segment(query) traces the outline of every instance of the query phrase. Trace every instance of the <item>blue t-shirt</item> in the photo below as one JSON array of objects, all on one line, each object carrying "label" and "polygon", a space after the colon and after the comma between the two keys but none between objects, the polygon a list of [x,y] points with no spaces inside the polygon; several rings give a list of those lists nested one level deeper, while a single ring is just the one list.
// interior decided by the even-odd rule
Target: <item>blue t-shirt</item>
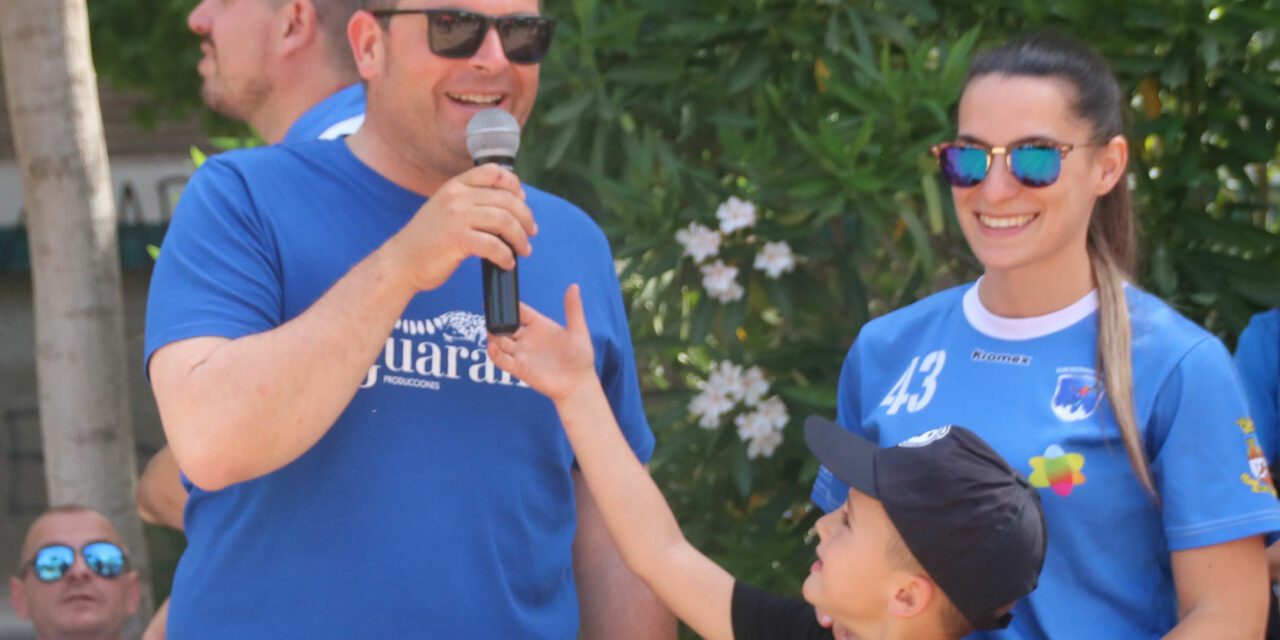
[{"label": "blue t-shirt", "polygon": [[1280,408],[1280,309],[1274,309],[1254,316],[1239,338],[1235,357],[1249,403],[1250,413],[1259,434],[1259,442],[1270,463],[1274,464],[1277,458],[1277,448]]},{"label": "blue t-shirt", "polygon": [[[1280,529],[1280,510],[1267,474],[1251,458],[1258,448],[1231,356],[1219,341],[1147,293],[1129,287],[1135,411],[1162,508],[1147,496],[1132,470],[1105,391],[1095,371],[1097,296],[1093,293],[1065,309],[1039,318],[1011,319],[994,316],[978,301],[977,286],[960,286],[865,324],[844,362],[839,388],[838,417],[840,424],[886,446],[947,423],[966,426],[984,438],[1041,492],[1048,530],[1047,555],[1037,590],[1016,605],[1009,630],[975,634],[975,638],[1153,638],[1162,636],[1177,623],[1177,602],[1169,552],[1211,545]],[[822,468],[811,498],[826,511],[839,507],[848,487]]]},{"label": "blue t-shirt", "polygon": [[281,142],[286,143],[302,142],[319,139],[335,139],[355,132],[363,122],[365,110],[365,92],[362,84],[356,83],[334,93],[310,108],[291,125]]},{"label": "blue t-shirt", "polygon": [[[412,298],[349,406],[315,446],[274,473],[214,492],[193,488],[185,513],[188,547],[176,569],[168,632],[174,638],[571,638],[577,631],[578,613],[571,558],[575,524],[572,452],[550,400],[492,365],[486,354],[479,259],[466,260],[444,286]],[[167,343],[199,336],[241,337],[275,328],[307,310],[330,286],[410,220],[426,199],[393,184],[356,159],[343,141],[315,141],[221,154],[200,167],[182,195],[152,279],[147,316],[146,357]],[[526,186],[527,200],[539,226],[532,257],[520,260],[521,299],[563,323],[563,293],[572,282],[580,283],[601,380],[628,441],[643,462],[655,443],[644,416],[624,306],[606,238],[585,213],[563,200]]]}]

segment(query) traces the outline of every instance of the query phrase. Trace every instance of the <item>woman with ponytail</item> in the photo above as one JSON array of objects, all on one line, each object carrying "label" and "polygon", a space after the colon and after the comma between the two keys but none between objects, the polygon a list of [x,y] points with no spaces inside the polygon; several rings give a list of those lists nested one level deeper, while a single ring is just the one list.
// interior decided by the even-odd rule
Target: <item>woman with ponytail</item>
[{"label": "woman with ponytail", "polygon": [[[960,97],[957,138],[933,148],[952,193],[959,226],[985,272],[977,282],[945,291],[866,324],[846,358],[840,382],[838,417],[842,426],[888,446],[939,424],[961,424],[980,434],[1039,490],[1050,538],[1038,589],[1017,605],[1009,628],[977,636],[1007,638],[1259,638],[1265,622],[1267,573],[1262,535],[1280,528],[1280,507],[1264,460],[1256,459],[1257,441],[1230,355],[1218,340],[1133,284],[1135,232],[1126,176],[1128,146],[1123,134],[1124,96],[1104,60],[1085,46],[1061,36],[1039,33],[976,56]],[[828,511],[842,502],[846,488],[823,468],[814,487],[813,500]]]}]

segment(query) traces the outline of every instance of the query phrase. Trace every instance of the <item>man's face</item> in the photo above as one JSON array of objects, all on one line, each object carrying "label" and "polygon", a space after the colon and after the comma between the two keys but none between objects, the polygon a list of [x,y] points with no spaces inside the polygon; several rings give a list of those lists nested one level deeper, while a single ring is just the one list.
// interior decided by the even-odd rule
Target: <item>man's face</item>
[{"label": "man's face", "polygon": [[275,8],[269,0],[202,0],[188,16],[188,28],[202,39],[201,48],[203,56],[196,68],[203,79],[201,94],[205,103],[217,112],[240,121],[248,121],[266,101],[271,89],[271,82],[266,73],[269,33]]},{"label": "man's face", "polygon": [[[10,582],[12,604],[19,616],[32,621],[39,635],[46,637],[116,638],[120,636],[126,619],[136,611],[139,603],[138,574],[132,570],[114,578],[104,578],[90,570],[80,551],[89,542],[109,541],[122,546],[119,535],[109,521],[93,511],[47,514],[36,521],[27,535],[21,558],[27,568]],[[39,549],[51,544],[64,544],[76,550],[75,562],[60,579],[49,583],[39,581],[29,564]]]},{"label": "man's face", "polygon": [[[468,59],[449,59],[434,54],[429,48],[427,16],[418,14],[394,16],[383,20],[384,56],[369,79],[369,119],[381,119],[384,131],[395,133],[391,142],[399,145],[398,153],[434,178],[447,179],[473,166],[465,145],[465,129],[471,117],[483,109],[497,107],[508,111],[523,125],[532,110],[538,87],[539,65],[511,64],[503,51],[496,29],[490,28],[477,52]],[[494,16],[539,13],[538,0],[404,0],[396,8],[454,8]]]}]

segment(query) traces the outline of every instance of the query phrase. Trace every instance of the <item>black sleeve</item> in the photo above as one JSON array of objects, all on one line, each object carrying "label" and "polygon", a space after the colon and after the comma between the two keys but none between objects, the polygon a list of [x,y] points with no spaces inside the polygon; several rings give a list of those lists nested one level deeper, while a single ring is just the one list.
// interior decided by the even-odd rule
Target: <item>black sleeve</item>
[{"label": "black sleeve", "polygon": [[731,603],[732,626],[735,640],[833,640],[832,631],[818,624],[813,606],[799,598],[783,598],[735,580]]}]

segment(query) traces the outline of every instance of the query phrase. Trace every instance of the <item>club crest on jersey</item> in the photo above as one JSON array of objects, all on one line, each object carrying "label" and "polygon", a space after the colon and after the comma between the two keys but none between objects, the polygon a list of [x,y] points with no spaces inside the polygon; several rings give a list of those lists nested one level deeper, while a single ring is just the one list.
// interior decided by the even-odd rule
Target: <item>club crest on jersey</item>
[{"label": "club crest on jersey", "polygon": [[1074,368],[1060,369],[1056,387],[1051,404],[1052,412],[1061,420],[1067,422],[1080,421],[1092,415],[1097,409],[1105,392],[1093,369]]},{"label": "club crest on jersey", "polygon": [[1241,481],[1255,493],[1268,493],[1273,496],[1278,495],[1272,478],[1266,458],[1254,436],[1255,430],[1252,420],[1246,417],[1235,422],[1245,436],[1249,473],[1241,473]]}]

